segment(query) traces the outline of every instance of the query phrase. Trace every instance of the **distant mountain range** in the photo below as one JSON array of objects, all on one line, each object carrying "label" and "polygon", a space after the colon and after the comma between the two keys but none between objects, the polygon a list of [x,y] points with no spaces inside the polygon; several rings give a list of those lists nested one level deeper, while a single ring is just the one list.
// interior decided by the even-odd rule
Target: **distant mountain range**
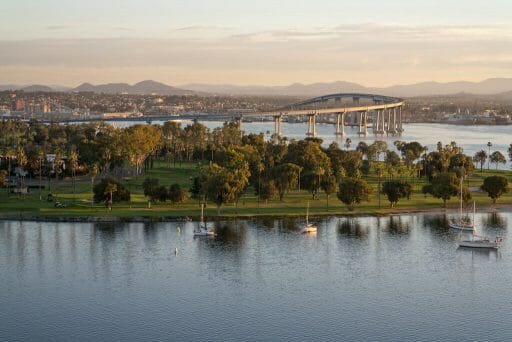
[{"label": "distant mountain range", "polygon": [[280,95],[303,96],[316,96],[334,93],[351,92],[373,93],[385,95],[405,97],[435,95],[446,95],[462,93],[466,93],[478,95],[489,95],[502,93],[512,91],[512,78],[493,78],[478,82],[471,82],[465,81],[444,83],[432,82],[426,82],[407,85],[398,85],[387,87],[366,87],[356,83],[340,81],[328,83],[317,83],[306,85],[298,83],[286,86],[245,86],[223,85],[191,84],[187,84],[180,87],[192,90],[212,93],[242,95],[240,94],[253,95]]},{"label": "distant mountain range", "polygon": [[113,94],[117,93],[138,94],[147,94],[170,95],[188,95],[196,93],[195,91],[181,89],[158,82],[150,80],[146,80],[132,85],[125,83],[113,83],[97,85],[93,85],[89,83],[84,83],[77,87],[69,90],[76,92],[81,92],[85,91],[89,92]]},{"label": "distant mountain range", "polygon": [[199,84],[187,84],[177,87],[150,80],[143,81],[132,85],[125,83],[114,83],[94,85],[85,82],[74,89],[56,85],[49,86],[43,85],[20,86],[16,85],[0,85],[0,90],[23,90],[27,92],[47,92],[58,91],[89,92],[113,94],[119,93],[136,94],[183,95],[211,95],[216,94],[239,95],[263,95],[314,96],[343,92],[375,93],[384,95],[405,97],[420,96],[445,95],[464,93],[479,95],[490,95],[504,93],[503,96],[512,91],[512,78],[491,78],[480,82],[469,82],[465,81],[444,83],[432,82],[426,82],[407,85],[398,85],[387,87],[366,87],[356,83],[340,81],[328,83],[322,83],[306,84],[296,83],[286,86],[241,86],[225,84],[221,85]]}]

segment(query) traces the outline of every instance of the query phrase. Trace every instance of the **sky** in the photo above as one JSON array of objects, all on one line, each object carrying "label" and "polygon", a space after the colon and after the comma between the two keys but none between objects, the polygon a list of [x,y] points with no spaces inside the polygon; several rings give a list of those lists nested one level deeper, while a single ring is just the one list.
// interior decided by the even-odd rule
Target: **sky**
[{"label": "sky", "polygon": [[462,80],[477,81],[494,77],[512,77],[512,0],[379,0],[256,0],[100,0],[3,0],[0,9],[0,84],[55,84],[74,86],[83,83],[135,82],[151,79],[173,85],[196,83],[252,85],[284,85],[297,82],[306,84],[318,82],[347,81],[369,86],[383,86],[431,81],[445,82]]}]

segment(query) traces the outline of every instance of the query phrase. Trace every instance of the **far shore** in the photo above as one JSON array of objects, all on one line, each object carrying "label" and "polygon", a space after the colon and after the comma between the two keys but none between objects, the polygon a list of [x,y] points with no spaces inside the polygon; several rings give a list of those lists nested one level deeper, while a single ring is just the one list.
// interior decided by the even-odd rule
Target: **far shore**
[{"label": "far shore", "polygon": [[[76,216],[36,215],[29,213],[25,213],[20,212],[19,214],[8,214],[0,215],[0,221],[21,221],[44,222],[82,222],[86,223],[111,222],[125,223],[162,222],[178,222],[199,221],[199,215],[189,215],[181,214],[170,216],[135,216],[115,215],[115,214],[100,216]],[[312,212],[310,217],[317,218],[330,216],[343,218],[356,217],[387,217],[422,213],[437,214],[447,214],[454,215],[458,213],[458,208],[451,206],[447,208],[384,208],[377,211],[357,210],[340,212],[335,210],[331,211]],[[291,213],[284,212],[280,213],[268,213],[263,210],[259,213],[235,213],[215,215],[206,215],[206,221],[217,221],[238,219],[263,218],[282,218],[287,217],[300,218],[304,216],[303,214]],[[481,205],[476,209],[477,213],[504,212],[512,212],[512,204],[502,203],[497,204]]]}]

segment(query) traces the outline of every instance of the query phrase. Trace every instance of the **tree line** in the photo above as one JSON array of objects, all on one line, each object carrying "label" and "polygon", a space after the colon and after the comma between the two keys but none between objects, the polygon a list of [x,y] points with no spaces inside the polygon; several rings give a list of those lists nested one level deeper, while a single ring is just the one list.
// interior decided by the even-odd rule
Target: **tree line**
[{"label": "tree line", "polygon": [[[211,130],[198,122],[182,127],[179,123],[170,121],[160,125],[141,124],[119,129],[103,122],[75,125],[42,124],[35,122],[1,121],[0,152],[3,178],[12,179],[16,166],[24,170],[41,185],[42,178],[47,179],[51,192],[51,180],[69,175],[74,182],[76,175],[88,175],[91,179],[91,189],[95,188],[94,179],[99,176],[103,178],[128,174],[136,177],[152,166],[154,158],[165,160],[169,166],[184,161],[204,161],[189,190],[190,196],[200,202],[212,201],[219,209],[227,203],[237,203],[250,186],[262,203],[277,197],[281,202],[290,191],[296,188],[309,191],[314,200],[320,192],[325,193],[328,202],[333,194],[351,209],[362,201],[367,201],[373,189],[364,178],[371,175],[378,178],[377,196],[385,195],[392,206],[402,199],[408,199],[412,192],[412,185],[401,178],[405,176],[428,179],[428,184],[423,187],[423,193],[446,201],[458,195],[460,179],[467,177],[475,170],[475,163],[481,165],[494,155],[490,162],[498,164],[504,160],[495,152],[489,155],[483,150],[470,157],[455,142],[445,145],[438,143],[434,152],[417,142],[394,141],[395,150],[389,149],[386,141],[376,141],[370,144],[362,142],[354,146],[349,138],[341,146],[335,142],[324,148],[321,139],[288,140],[277,136],[269,140],[262,134],[242,134],[239,124],[232,122]],[[170,200],[174,203],[182,202],[188,194],[175,183],[170,189],[159,185],[157,180],[148,178],[144,184],[144,193],[153,202]],[[101,189],[94,191],[97,200],[114,201],[119,197],[112,185],[108,191]],[[501,194],[507,187],[501,179],[490,183],[501,185]],[[470,191],[463,186],[463,198],[469,201]],[[488,184],[482,188],[486,191],[492,187]],[[512,159],[512,143],[508,152]],[[116,183],[113,177],[110,183]],[[500,192],[493,191],[493,196]]]}]

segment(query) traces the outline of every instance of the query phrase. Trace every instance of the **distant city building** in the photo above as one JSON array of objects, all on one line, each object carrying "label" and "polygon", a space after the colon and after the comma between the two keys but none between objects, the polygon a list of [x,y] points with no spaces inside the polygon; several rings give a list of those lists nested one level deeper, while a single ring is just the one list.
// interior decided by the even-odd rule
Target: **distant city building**
[{"label": "distant city building", "polygon": [[16,100],[15,105],[15,110],[18,111],[24,111],[26,106],[25,100],[20,98]]}]

